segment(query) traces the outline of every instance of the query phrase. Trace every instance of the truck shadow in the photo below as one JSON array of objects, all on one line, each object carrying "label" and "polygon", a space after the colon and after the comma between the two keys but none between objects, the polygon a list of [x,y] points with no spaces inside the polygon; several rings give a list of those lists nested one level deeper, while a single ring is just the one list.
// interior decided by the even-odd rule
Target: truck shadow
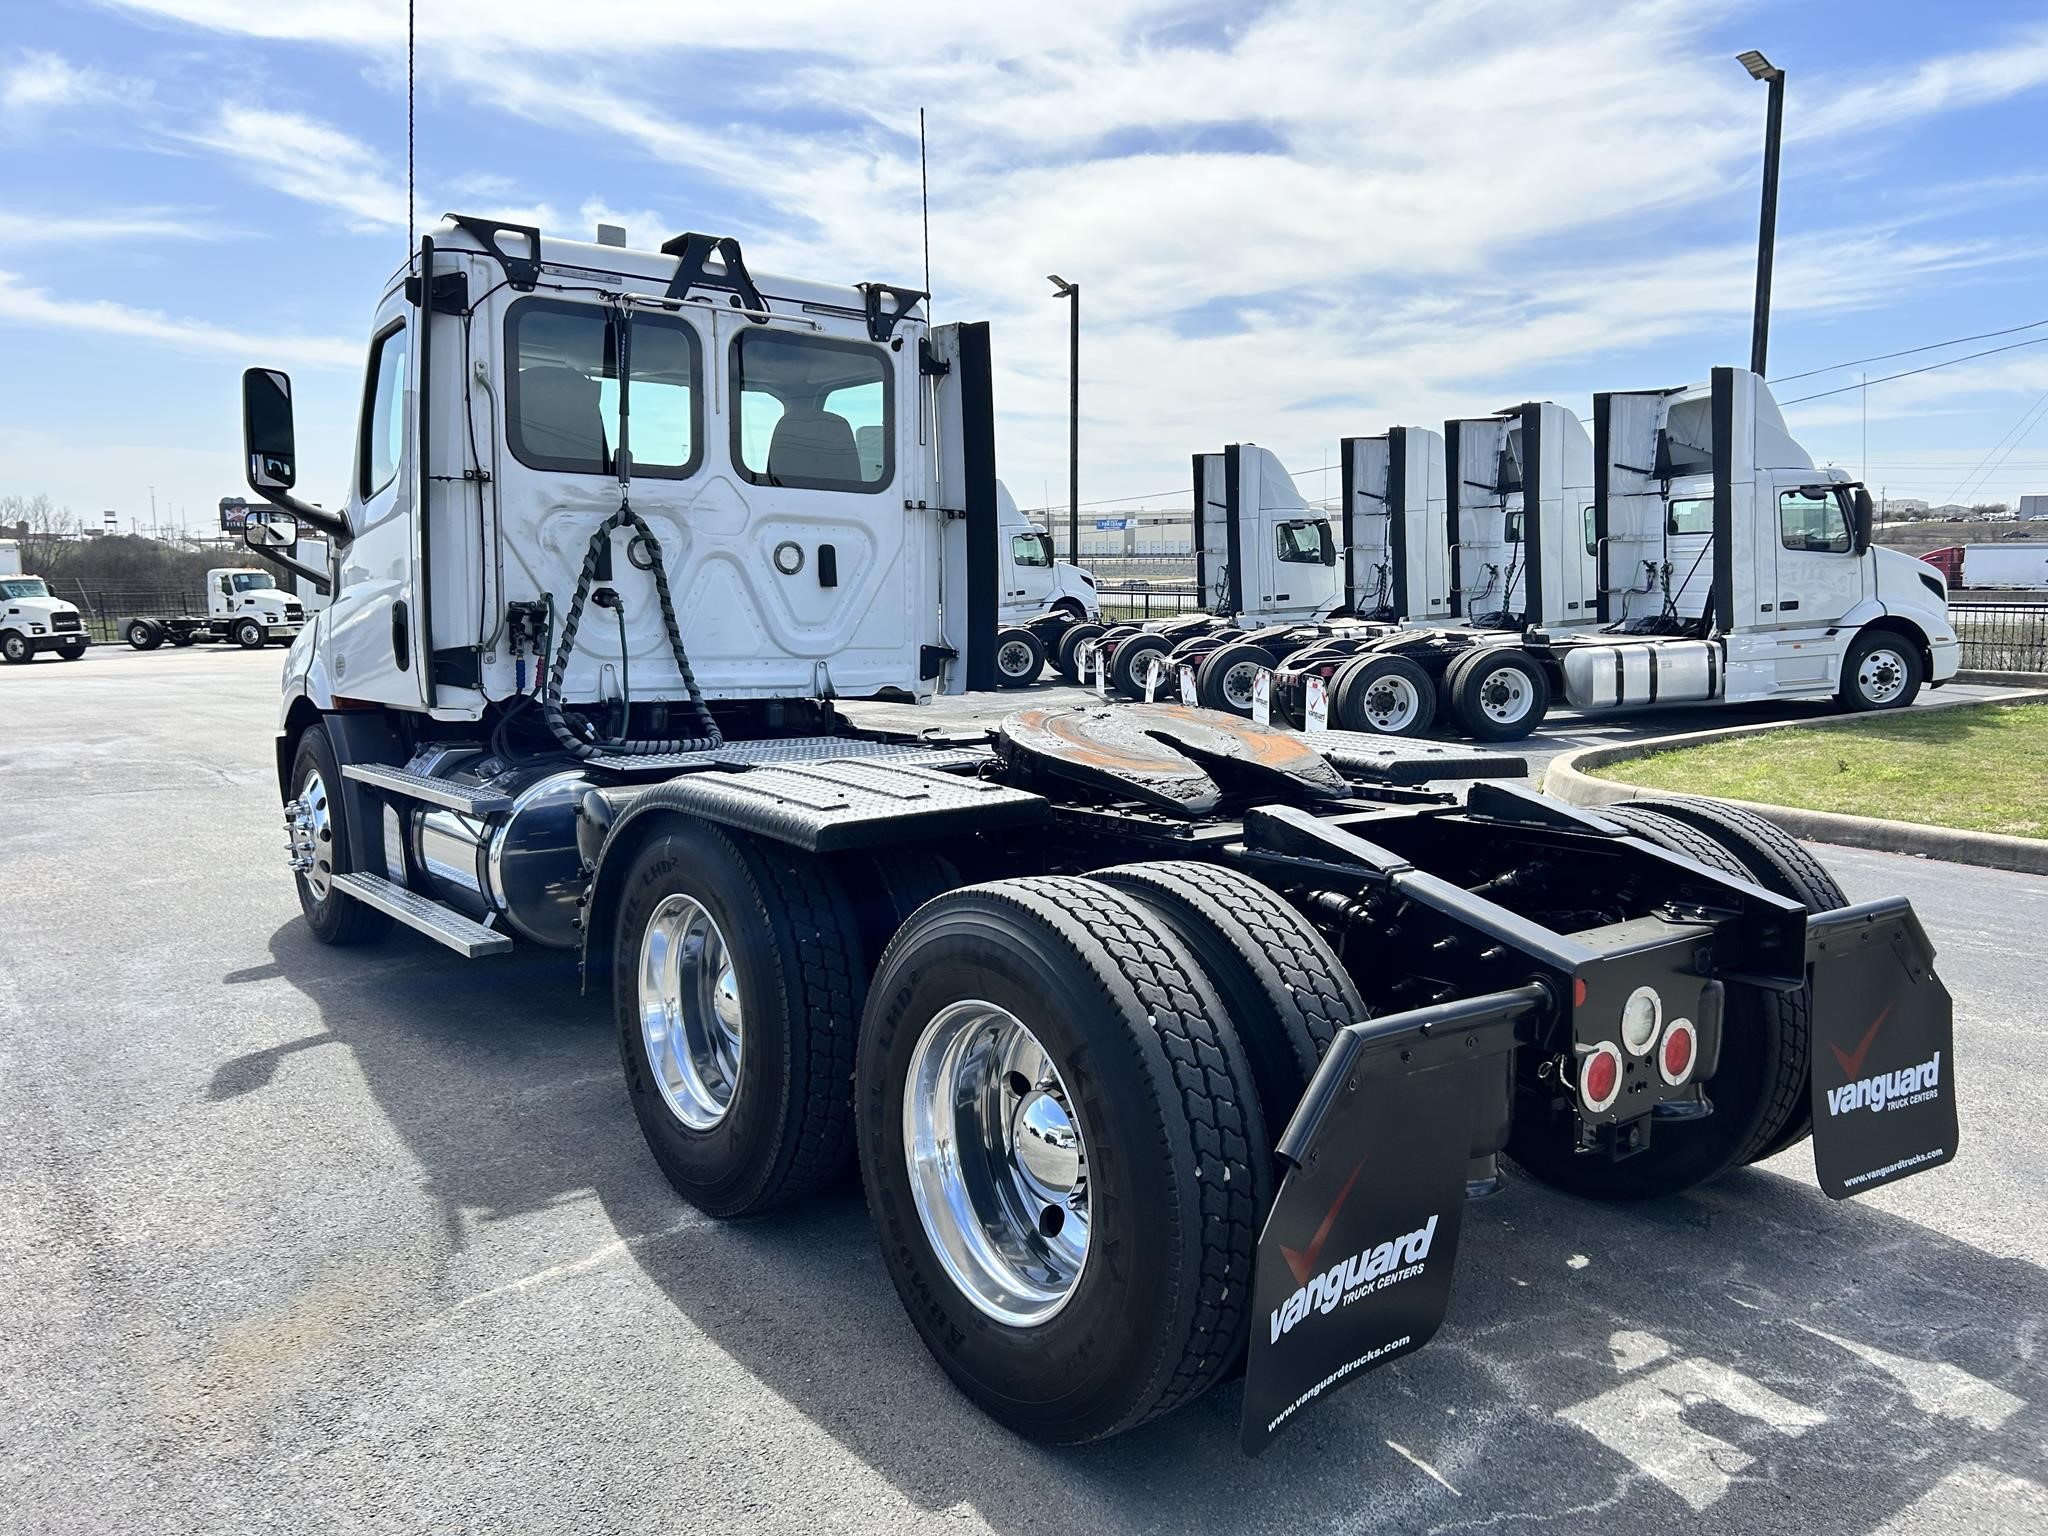
[{"label": "truck shadow", "polygon": [[[636,1265],[710,1342],[926,1512],[966,1505],[998,1531],[1246,1528],[1322,1529],[1334,1522],[1399,1531],[1521,1525],[1568,1515],[1579,1531],[1732,1529],[1867,1533],[1927,1496],[1938,1525],[2019,1480],[2047,1481],[2048,1359],[2040,1351],[2048,1289],[2039,1266],[1994,1256],[1867,1205],[1835,1205],[1795,1178],[1751,1170],[1695,1195],[1634,1207],[1598,1207],[1555,1195],[1524,1179],[1470,1210],[1450,1319],[1432,1346],[1322,1405],[1257,1462],[1236,1450],[1237,1388],[1228,1385],[1182,1412],[1104,1446],[1052,1451],[1020,1441],[974,1411],[926,1354],[887,1280],[858,1191],[848,1189],[762,1220],[677,1227],[684,1209],[647,1156],[621,1087],[608,999],[580,996],[573,967],[523,954],[467,967],[407,935],[391,939],[375,964],[317,947],[294,921],[271,938],[275,964],[321,1011],[325,1032],[220,1065],[213,1096],[260,1091],[277,1054],[337,1044],[347,1049],[443,1206],[448,1233],[594,1196]],[[686,1394],[662,1407],[671,1424],[690,1413],[687,1390],[660,1372],[602,1384],[601,1397],[627,1405],[653,1389]]]}]

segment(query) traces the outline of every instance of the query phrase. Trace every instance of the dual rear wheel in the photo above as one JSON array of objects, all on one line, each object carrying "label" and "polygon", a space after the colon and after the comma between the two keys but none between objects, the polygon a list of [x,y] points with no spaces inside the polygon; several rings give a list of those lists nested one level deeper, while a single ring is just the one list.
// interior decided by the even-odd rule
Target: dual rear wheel
[{"label": "dual rear wheel", "polygon": [[655,1158],[684,1195],[714,1215],[748,1215],[817,1189],[839,1174],[855,1150],[887,1266],[910,1315],[944,1370],[993,1417],[1032,1437],[1069,1444],[1113,1435],[1194,1398],[1239,1363],[1248,1337],[1255,1243],[1276,1183],[1272,1147],[1330,1039],[1366,1011],[1334,953],[1290,906],[1249,878],[1215,866],[1169,863],[1118,867],[1094,877],[1032,877],[945,890],[904,916],[864,988],[863,929],[847,888],[862,872],[705,824],[678,818],[639,849],[620,898],[614,986],[629,1093]]}]

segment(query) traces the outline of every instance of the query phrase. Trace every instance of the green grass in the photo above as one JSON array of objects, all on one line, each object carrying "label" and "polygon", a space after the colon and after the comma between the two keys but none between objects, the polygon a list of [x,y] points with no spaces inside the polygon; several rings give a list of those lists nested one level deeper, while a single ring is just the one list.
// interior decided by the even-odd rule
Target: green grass
[{"label": "green grass", "polygon": [[1650,788],[2033,838],[2048,838],[2048,703],[2005,706],[1992,704],[1878,714],[1844,726],[1775,730],[1589,769],[1602,778]]}]

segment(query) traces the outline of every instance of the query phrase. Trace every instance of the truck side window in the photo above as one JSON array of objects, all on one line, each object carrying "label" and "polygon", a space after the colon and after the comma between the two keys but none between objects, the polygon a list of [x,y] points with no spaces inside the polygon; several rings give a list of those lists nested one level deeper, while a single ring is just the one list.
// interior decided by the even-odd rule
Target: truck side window
[{"label": "truck side window", "polygon": [[1674,536],[1711,535],[1713,528],[1713,500],[1709,497],[1673,500],[1667,506],[1667,535]]},{"label": "truck side window", "polygon": [[1590,556],[1596,556],[1598,552],[1598,542],[1596,512],[1595,506],[1589,505],[1583,508],[1582,521],[1585,552]]},{"label": "truck side window", "polygon": [[748,328],[734,337],[731,354],[733,417],[731,450],[736,469],[752,484],[867,493],[880,492],[893,478],[894,413],[889,355],[867,343],[771,329]]},{"label": "truck side window", "polygon": [[1841,507],[1829,486],[1783,492],[1779,499],[1782,545],[1790,551],[1849,554],[1853,547],[1851,531]]},{"label": "truck side window", "polygon": [[1042,533],[1032,533],[1012,536],[1013,562],[1020,567],[1050,567],[1053,562],[1049,537]]},{"label": "truck side window", "polygon": [[[507,350],[512,362],[506,406],[508,444],[518,461],[532,468],[598,475],[615,475],[619,427],[618,328],[613,314],[597,305],[526,298],[512,305],[507,317]],[[688,478],[701,462],[698,380],[702,359],[696,331],[684,320],[671,315],[635,314],[631,319],[629,427],[632,468],[636,475],[675,479]]]},{"label": "truck side window", "polygon": [[367,380],[359,446],[358,489],[363,500],[374,496],[390,484],[403,457],[404,395],[407,379],[408,334],[402,320],[373,340]]},{"label": "truck side window", "polygon": [[1322,521],[1295,520],[1279,524],[1276,529],[1277,557],[1280,562],[1334,565],[1335,551],[1328,524]]}]

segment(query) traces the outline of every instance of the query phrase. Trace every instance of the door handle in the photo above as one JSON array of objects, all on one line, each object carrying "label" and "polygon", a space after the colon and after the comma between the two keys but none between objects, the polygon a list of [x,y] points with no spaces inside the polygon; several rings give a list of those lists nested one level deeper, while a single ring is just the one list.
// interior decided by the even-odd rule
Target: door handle
[{"label": "door handle", "polygon": [[1779,609],[1780,613],[1793,611],[1799,608],[1799,600],[1780,601]]}]

